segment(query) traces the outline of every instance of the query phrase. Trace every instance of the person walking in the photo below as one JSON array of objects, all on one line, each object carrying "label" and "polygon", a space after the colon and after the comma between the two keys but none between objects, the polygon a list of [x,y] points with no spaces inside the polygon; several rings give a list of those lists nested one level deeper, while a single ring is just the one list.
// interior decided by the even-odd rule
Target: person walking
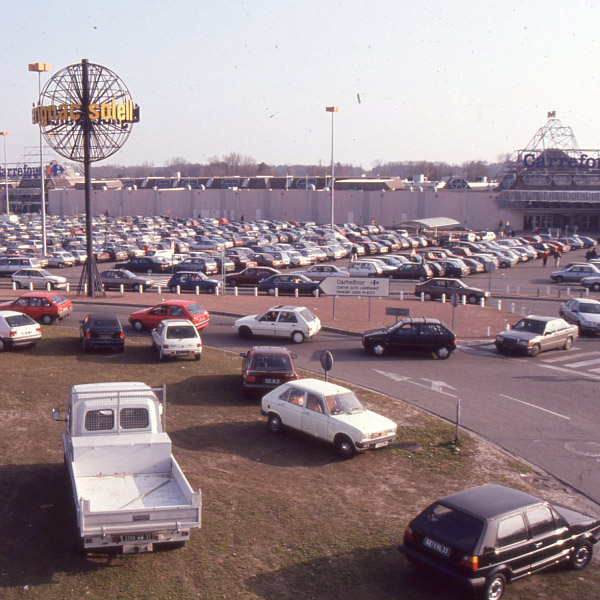
[{"label": "person walking", "polygon": [[546,267],[549,254],[547,250],[544,250],[541,255],[543,267]]},{"label": "person walking", "polygon": [[358,256],[358,249],[356,245],[354,244],[352,247],[350,255],[350,261],[351,263],[357,260]]},{"label": "person walking", "polygon": [[561,251],[557,248],[554,250],[553,257],[554,255],[555,268],[558,268],[560,264],[561,255]]}]

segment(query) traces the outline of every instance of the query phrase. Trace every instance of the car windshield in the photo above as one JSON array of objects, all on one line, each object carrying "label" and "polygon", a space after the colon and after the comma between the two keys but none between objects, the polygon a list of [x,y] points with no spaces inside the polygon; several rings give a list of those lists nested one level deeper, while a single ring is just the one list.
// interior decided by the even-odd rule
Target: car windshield
[{"label": "car windshield", "polygon": [[579,307],[579,312],[582,313],[600,314],[600,304],[590,304],[582,303]]},{"label": "car windshield", "polygon": [[546,325],[546,321],[540,321],[526,318],[518,322],[512,329],[519,331],[524,331],[539,334],[543,334],[545,330]]},{"label": "car windshield", "polygon": [[327,395],[325,399],[331,414],[351,414],[364,411],[364,408],[353,392],[349,391],[343,393]]},{"label": "car windshield", "polygon": [[197,334],[196,330],[194,326],[169,326],[167,329],[166,337],[170,339],[183,339],[196,338]]},{"label": "car windshield", "polygon": [[428,536],[434,539],[443,541],[453,548],[457,548],[466,553],[472,554],[482,531],[483,522],[463,512],[438,504],[434,504],[423,512],[417,519],[416,524],[423,529]]}]

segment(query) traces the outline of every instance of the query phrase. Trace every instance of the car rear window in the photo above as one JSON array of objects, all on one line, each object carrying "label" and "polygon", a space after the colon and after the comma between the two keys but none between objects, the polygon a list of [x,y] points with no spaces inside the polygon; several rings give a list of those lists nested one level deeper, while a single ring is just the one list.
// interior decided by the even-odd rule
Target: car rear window
[{"label": "car rear window", "polygon": [[197,303],[193,303],[186,306],[187,309],[190,314],[193,315],[199,314],[204,312],[205,310],[202,306]]},{"label": "car rear window", "polygon": [[68,301],[67,300],[67,299],[58,294],[55,294],[51,296],[50,299],[54,304],[61,304]]},{"label": "car rear window", "polygon": [[10,327],[14,327],[25,326],[35,324],[35,321],[28,316],[24,314],[19,314],[21,315],[9,316],[5,318],[7,323]]},{"label": "car rear window", "polygon": [[168,326],[166,337],[170,339],[182,339],[197,338],[197,333],[195,327],[191,326]]},{"label": "car rear window", "polygon": [[93,326],[102,327],[119,327],[119,321],[116,319],[110,319],[104,318],[102,319],[95,319],[93,322]]},{"label": "car rear window", "polygon": [[303,308],[303,309],[299,311],[299,313],[306,322],[310,322],[316,319],[315,315],[308,309],[307,308]]},{"label": "car rear window", "polygon": [[415,524],[425,532],[431,538],[443,541],[451,547],[469,553],[473,553],[476,544],[482,532],[483,522],[470,515],[440,504],[434,504],[417,517]]}]

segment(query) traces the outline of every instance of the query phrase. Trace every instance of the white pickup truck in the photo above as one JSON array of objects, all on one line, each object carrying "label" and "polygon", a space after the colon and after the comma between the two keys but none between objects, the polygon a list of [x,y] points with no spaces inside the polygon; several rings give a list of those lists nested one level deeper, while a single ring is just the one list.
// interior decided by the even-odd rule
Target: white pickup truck
[{"label": "white pickup truck", "polygon": [[[72,387],[67,408],[63,438],[65,461],[72,483],[78,527],[85,552],[113,547],[121,548],[123,553],[151,552],[156,544],[183,545],[189,538],[191,529],[201,526],[201,492],[193,490],[171,452],[171,441],[165,430],[165,388],[152,388],[141,382],[118,382],[77,385]],[[59,408],[52,410],[54,420],[61,420]]]}]

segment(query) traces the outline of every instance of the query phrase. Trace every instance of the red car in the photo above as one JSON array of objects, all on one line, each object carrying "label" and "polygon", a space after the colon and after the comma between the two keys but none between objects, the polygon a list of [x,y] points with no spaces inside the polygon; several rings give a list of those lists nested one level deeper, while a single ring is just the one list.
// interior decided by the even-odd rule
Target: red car
[{"label": "red car", "polygon": [[137,311],[131,314],[128,319],[131,325],[135,330],[140,331],[144,329],[152,329],[156,327],[160,321],[171,318],[182,319],[186,319],[192,322],[198,330],[205,328],[209,323],[210,318],[208,311],[196,302],[192,300],[166,300],[153,307]]},{"label": "red car", "polygon": [[46,325],[50,324],[57,319],[62,319],[70,315],[73,309],[72,302],[59,294],[52,292],[41,291],[37,292],[32,291],[25,294],[16,300],[8,303],[4,303],[0,305],[0,310],[12,310],[26,314],[32,318]]}]

